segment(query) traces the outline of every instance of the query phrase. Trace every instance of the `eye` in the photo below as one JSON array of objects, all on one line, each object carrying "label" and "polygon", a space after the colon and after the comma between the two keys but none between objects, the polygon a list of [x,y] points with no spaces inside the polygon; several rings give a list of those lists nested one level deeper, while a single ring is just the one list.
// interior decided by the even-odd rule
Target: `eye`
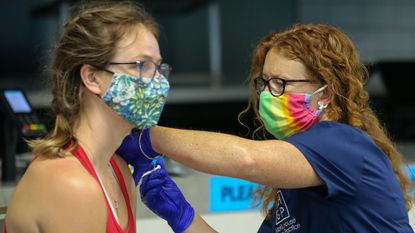
[{"label": "eye", "polygon": [[270,81],[270,86],[273,88],[280,88],[284,86],[284,81],[280,79],[276,78],[272,79]]},{"label": "eye", "polygon": [[127,68],[130,69],[136,69],[137,65],[135,64],[127,64]]}]

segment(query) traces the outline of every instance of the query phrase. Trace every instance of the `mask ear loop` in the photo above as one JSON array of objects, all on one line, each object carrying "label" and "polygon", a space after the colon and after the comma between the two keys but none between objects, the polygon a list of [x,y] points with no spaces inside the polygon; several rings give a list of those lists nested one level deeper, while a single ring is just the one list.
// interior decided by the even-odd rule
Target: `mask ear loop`
[{"label": "mask ear loop", "polygon": [[[319,107],[319,110],[323,110],[323,109],[327,108],[328,104],[329,103],[325,104],[322,101],[318,101],[317,103]],[[312,93],[311,96],[318,93],[322,92],[323,90],[327,88],[327,85],[325,85],[323,86],[315,91],[315,92]]]}]

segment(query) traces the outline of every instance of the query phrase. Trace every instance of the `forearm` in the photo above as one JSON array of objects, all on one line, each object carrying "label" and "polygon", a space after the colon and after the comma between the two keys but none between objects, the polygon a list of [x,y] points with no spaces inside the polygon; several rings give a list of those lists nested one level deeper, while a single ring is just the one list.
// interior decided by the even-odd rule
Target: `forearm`
[{"label": "forearm", "polygon": [[260,141],[250,140],[231,135],[211,132],[190,130],[184,130],[162,127],[156,127],[151,129],[151,140],[154,150],[187,166],[203,172],[212,174],[239,178],[260,184],[272,187],[285,188],[300,188],[321,185],[322,181],[316,173],[301,151],[291,144],[281,140],[264,140]]},{"label": "forearm", "polygon": [[185,165],[207,173],[245,178],[241,171],[249,171],[252,166],[253,161],[250,150],[253,146],[252,141],[240,137],[224,134],[211,132],[188,130],[182,130],[163,127],[156,127],[151,129],[151,139],[153,147],[156,151],[169,157]]},{"label": "forearm", "polygon": [[184,232],[185,233],[216,233],[217,231],[212,228],[197,214],[196,213],[191,224]]}]

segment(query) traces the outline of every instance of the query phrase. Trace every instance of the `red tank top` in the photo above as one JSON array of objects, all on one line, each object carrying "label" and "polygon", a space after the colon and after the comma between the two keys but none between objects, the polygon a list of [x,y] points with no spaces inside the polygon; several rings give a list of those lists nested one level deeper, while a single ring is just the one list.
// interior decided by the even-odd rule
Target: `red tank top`
[{"label": "red tank top", "polygon": [[[89,159],[84,151],[80,145],[79,145],[71,152],[81,163],[100,185],[106,204],[107,210],[107,214],[106,233],[136,233],[136,226],[131,207],[128,193],[123,176],[114,158],[111,158],[110,162],[113,168],[120,185],[127,207],[128,215],[128,221],[127,226],[125,232],[117,222],[115,217],[112,211],[109,203],[105,195],[104,190],[100,183],[97,175]],[[2,233],[7,233],[6,224],[4,223],[3,229]]]},{"label": "red tank top", "polygon": [[110,162],[113,168],[118,180],[127,206],[128,216],[128,221],[127,226],[125,232],[117,222],[115,217],[112,211],[109,203],[105,195],[104,190],[100,183],[97,175],[89,159],[81,146],[79,144],[72,152],[73,155],[78,158],[81,163],[100,185],[103,195],[104,195],[107,209],[107,216],[106,233],[136,233],[136,227],[130,203],[130,199],[128,193],[124,179],[120,170],[114,158],[111,158]]}]

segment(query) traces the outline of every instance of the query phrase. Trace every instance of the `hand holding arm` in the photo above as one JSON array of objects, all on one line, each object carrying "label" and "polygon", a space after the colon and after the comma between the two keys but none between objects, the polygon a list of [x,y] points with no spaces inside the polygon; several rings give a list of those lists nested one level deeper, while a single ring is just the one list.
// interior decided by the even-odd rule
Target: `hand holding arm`
[{"label": "hand holding arm", "polygon": [[159,154],[155,152],[152,148],[149,133],[149,129],[139,130],[133,129],[131,133],[126,137],[124,139],[120,147],[117,149],[116,154],[120,155],[126,162],[134,167],[133,177],[136,185],[137,185],[143,173],[148,166]]}]

